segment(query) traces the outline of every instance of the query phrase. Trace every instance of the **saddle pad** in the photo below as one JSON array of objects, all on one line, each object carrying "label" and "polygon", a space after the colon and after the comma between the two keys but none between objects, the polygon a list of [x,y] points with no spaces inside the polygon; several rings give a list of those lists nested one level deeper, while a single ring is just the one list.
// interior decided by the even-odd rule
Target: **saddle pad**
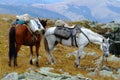
[{"label": "saddle pad", "polygon": [[16,20],[16,24],[26,24],[26,22],[22,20],[18,20],[17,22]]},{"label": "saddle pad", "polygon": [[69,28],[65,27],[59,27],[57,26],[54,33],[55,35],[62,38],[67,39],[71,36],[72,32]]}]

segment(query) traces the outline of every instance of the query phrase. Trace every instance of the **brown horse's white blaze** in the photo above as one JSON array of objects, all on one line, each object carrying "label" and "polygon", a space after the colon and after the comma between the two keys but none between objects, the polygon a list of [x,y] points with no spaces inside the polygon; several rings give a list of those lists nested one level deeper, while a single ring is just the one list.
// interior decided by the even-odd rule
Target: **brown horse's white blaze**
[{"label": "brown horse's white blaze", "polygon": [[[32,60],[33,52],[33,47],[34,45],[36,49],[35,54],[36,52],[36,63],[37,67],[39,65],[38,60],[39,52],[40,44],[42,37],[41,31],[45,30],[45,28],[42,28],[46,26],[46,24],[47,20],[36,20],[41,22],[36,22],[38,24],[35,24],[29,23],[32,24],[32,28],[34,29],[28,28],[28,26],[26,25],[22,25],[18,24],[14,27],[11,27],[9,34],[9,66],[11,66],[11,62],[13,59],[14,63],[14,66],[17,66],[17,54],[19,51],[22,45],[30,46],[30,53],[31,51],[30,58],[30,64],[33,64]],[[36,31],[40,31],[37,33],[36,35]],[[34,22],[36,21],[32,20]]]}]

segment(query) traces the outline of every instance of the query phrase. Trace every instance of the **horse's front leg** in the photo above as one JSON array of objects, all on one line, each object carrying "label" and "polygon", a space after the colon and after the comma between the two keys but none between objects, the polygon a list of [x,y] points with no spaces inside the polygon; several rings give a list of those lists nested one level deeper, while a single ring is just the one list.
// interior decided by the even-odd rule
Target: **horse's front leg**
[{"label": "horse's front leg", "polygon": [[30,64],[33,65],[32,57],[33,55],[33,46],[30,46]]},{"label": "horse's front leg", "polygon": [[76,55],[75,66],[78,68],[80,68],[80,61],[79,50],[78,50]]},{"label": "horse's front leg", "polygon": [[40,44],[37,44],[36,47],[36,66],[40,66],[39,65],[38,61],[39,53]]},{"label": "horse's front leg", "polygon": [[75,65],[77,68],[81,68],[80,65],[80,61],[82,54],[83,47],[82,46],[80,47],[79,48],[76,55]]}]

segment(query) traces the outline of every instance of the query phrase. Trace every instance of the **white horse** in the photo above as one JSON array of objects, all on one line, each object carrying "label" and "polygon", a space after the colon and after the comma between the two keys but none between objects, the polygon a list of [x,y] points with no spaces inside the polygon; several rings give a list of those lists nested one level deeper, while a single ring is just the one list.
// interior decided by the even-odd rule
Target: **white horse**
[{"label": "white horse", "polygon": [[[55,32],[56,27],[52,27],[47,29],[44,36],[44,42],[45,48],[49,62],[52,64],[55,64],[56,62],[54,58],[53,59],[52,51],[58,43],[59,43],[66,46],[75,46],[78,47],[77,54],[77,56],[75,62],[76,67],[78,67],[79,69],[80,65],[80,59],[83,54],[84,54],[83,50],[86,45],[91,42],[95,44],[99,44],[101,49],[106,57],[109,55],[109,40],[98,34],[94,32],[89,29],[83,27],[77,26],[78,30],[79,28],[79,33],[76,34],[75,37],[74,41],[71,40],[72,37],[68,37],[70,38],[66,40],[67,39],[62,39],[61,37],[55,36],[54,32]],[[73,42],[73,45],[72,44]]]}]

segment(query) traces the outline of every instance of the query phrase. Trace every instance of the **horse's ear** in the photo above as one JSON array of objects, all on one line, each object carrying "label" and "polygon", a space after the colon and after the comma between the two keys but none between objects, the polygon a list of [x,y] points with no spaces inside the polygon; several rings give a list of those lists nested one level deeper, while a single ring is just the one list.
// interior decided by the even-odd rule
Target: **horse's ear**
[{"label": "horse's ear", "polygon": [[46,19],[45,22],[46,22],[51,19]]},{"label": "horse's ear", "polygon": [[48,20],[45,20],[46,23]]},{"label": "horse's ear", "polygon": [[38,20],[41,21],[42,19],[41,20],[38,16]]}]

